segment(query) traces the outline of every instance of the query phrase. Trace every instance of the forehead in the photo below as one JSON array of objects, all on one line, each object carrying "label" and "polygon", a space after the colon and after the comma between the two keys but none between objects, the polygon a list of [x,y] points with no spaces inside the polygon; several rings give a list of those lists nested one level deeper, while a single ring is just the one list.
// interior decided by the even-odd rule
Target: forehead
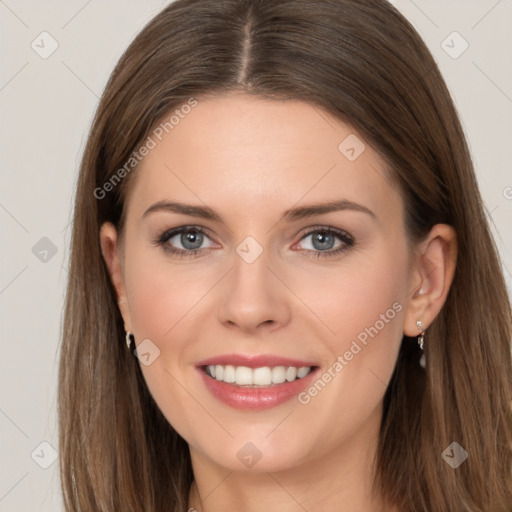
[{"label": "forehead", "polygon": [[[198,100],[197,105],[174,119],[150,135],[155,144],[135,171],[138,175],[131,195],[129,210],[133,210],[140,216],[149,205],[160,200],[180,200],[196,204],[206,204],[218,211],[250,216],[256,214],[274,216],[295,204],[344,199],[356,201],[370,207],[376,212],[390,209],[390,198],[397,198],[395,213],[400,214],[400,196],[389,182],[383,161],[368,143],[351,126],[336,119],[318,107],[304,102],[292,100],[277,101],[243,95],[234,94]],[[172,112],[162,122],[169,121]]]}]

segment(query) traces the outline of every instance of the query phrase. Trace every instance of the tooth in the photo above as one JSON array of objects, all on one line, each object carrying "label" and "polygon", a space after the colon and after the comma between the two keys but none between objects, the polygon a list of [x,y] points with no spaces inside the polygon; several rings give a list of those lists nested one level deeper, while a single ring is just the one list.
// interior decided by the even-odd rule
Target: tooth
[{"label": "tooth", "polygon": [[213,368],[215,368],[214,373],[214,377],[217,379],[215,380],[223,381],[224,379],[224,366],[221,365],[217,365]]},{"label": "tooth", "polygon": [[[261,367],[253,369],[253,384],[255,385],[270,386],[272,383],[272,370],[268,367]],[[238,378],[237,381],[238,383]]]},{"label": "tooth", "polygon": [[226,365],[224,368],[224,379],[223,377],[224,382],[229,383],[234,383],[236,379],[235,378],[235,367],[231,365]]},{"label": "tooth", "polygon": [[300,367],[297,372],[297,377],[302,378],[309,374],[310,370],[310,367]]},{"label": "tooth", "polygon": [[272,369],[272,382],[276,384],[279,384],[285,382],[286,378],[285,372],[286,370],[284,366],[277,366]]},{"label": "tooth", "polygon": [[293,367],[288,367],[286,370],[286,380],[290,382],[295,380],[297,376],[297,368]]},{"label": "tooth", "polygon": [[299,367],[301,368],[280,366],[274,367],[261,367],[253,369],[248,367],[242,366],[236,367],[232,365],[208,365],[206,368],[206,373],[217,380],[244,386],[250,385],[263,386],[269,386],[273,384],[280,384],[287,381],[291,382],[299,378],[303,378],[311,372],[312,367]]},{"label": "tooth", "polygon": [[253,370],[250,368],[242,366],[238,366],[240,367],[236,367],[235,374],[235,380],[237,385],[253,385]]}]

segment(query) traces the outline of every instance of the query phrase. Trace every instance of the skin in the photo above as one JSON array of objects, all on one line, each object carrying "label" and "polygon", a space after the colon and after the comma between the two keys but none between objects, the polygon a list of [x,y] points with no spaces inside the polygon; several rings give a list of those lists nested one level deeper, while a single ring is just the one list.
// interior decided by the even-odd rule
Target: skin
[{"label": "skin", "polygon": [[[150,366],[140,365],[149,389],[168,421],[189,444],[195,479],[190,491],[189,506],[201,511],[239,510],[321,511],[354,512],[390,510],[370,491],[385,389],[392,375],[403,334],[418,336],[417,319],[427,329],[442,307],[452,281],[456,259],[456,238],[452,227],[438,224],[411,253],[404,229],[403,203],[399,191],[390,183],[382,159],[354,129],[304,101],[273,101],[236,94],[203,99],[143,160],[128,198],[125,238],[120,242],[114,226],[106,222],[100,232],[101,246],[118,298],[126,330],[133,333],[137,344],[148,338],[161,352]],[[315,361],[326,372],[365,328],[372,326],[396,302],[402,308],[307,405],[295,399],[265,411],[239,411],[217,401],[204,386],[194,366],[199,360],[226,353],[271,354]],[[180,259],[153,242],[166,230],[182,226],[201,226],[207,231],[199,257]],[[375,216],[352,210],[337,211],[288,222],[278,220],[288,208],[341,199],[351,200],[371,210]],[[149,207],[162,199],[209,207],[221,215],[225,223],[167,211],[142,216]],[[314,253],[333,251],[344,243],[336,237],[332,246],[313,245],[312,227],[344,229],[356,242],[339,255],[314,258]],[[354,133],[367,147],[353,162],[338,150],[339,143]],[[255,239],[264,252],[250,265],[235,250],[248,235]],[[236,455],[247,442],[255,444],[262,458],[250,469]],[[184,250],[179,234],[165,243]]]}]

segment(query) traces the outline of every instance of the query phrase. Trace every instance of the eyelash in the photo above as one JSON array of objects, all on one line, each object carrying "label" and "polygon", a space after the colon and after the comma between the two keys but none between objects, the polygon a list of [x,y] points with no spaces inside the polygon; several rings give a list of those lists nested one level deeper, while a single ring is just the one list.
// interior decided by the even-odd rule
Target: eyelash
[{"label": "eyelash", "polygon": [[[177,235],[184,233],[199,233],[209,238],[205,230],[198,226],[184,226],[165,231],[158,236],[154,243],[158,246],[162,246],[164,251],[180,258],[194,258],[198,256],[209,248],[195,250],[183,249],[177,249],[167,244],[167,241]],[[337,236],[344,244],[336,250],[316,251],[308,249],[304,251],[312,253],[310,257],[318,258],[327,257],[333,257],[342,253],[355,246],[355,241],[353,237],[346,232],[332,227],[315,226],[303,235],[300,240],[302,240],[315,233],[320,233]]]}]

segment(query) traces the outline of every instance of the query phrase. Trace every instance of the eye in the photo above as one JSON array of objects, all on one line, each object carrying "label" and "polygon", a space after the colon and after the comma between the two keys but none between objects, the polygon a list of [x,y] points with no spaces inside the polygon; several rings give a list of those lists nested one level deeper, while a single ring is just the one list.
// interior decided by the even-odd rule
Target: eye
[{"label": "eye", "polygon": [[[305,248],[306,252],[309,252],[311,257],[330,257],[338,255],[354,246],[355,242],[354,238],[349,234],[347,232],[330,227],[318,227],[307,232],[301,239],[301,241],[311,238],[310,248]],[[336,246],[336,239],[340,240]]]},{"label": "eye", "polygon": [[163,232],[155,241],[156,245],[160,245],[167,252],[180,257],[195,257],[201,254],[210,247],[202,247],[205,241],[210,239],[202,228],[195,226],[183,226]]},{"label": "eye", "polygon": [[[155,240],[155,244],[161,246],[164,251],[178,257],[189,258],[196,257],[216,245],[202,246],[208,240],[212,241],[203,228],[196,226],[183,226],[165,231]],[[310,248],[301,247],[299,250],[306,252],[312,257],[331,257],[338,255],[347,250],[355,245],[355,240],[351,235],[344,231],[330,227],[318,227],[312,229],[302,236],[301,241],[311,239]],[[336,246],[336,239],[339,241]]]}]

